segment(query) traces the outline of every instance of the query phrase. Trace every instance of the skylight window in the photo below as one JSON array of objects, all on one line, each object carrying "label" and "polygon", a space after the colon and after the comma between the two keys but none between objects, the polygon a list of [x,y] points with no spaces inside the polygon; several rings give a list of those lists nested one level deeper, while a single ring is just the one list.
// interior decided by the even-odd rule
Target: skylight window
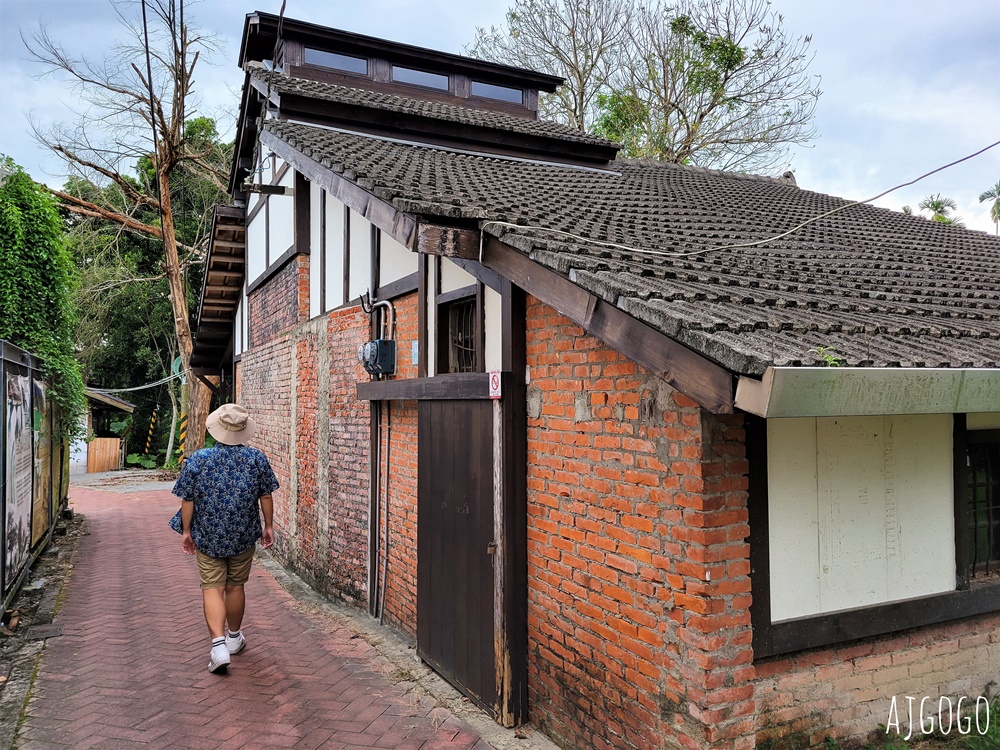
[{"label": "skylight window", "polygon": [[449,89],[449,81],[448,76],[399,66],[393,66],[392,71],[392,75],[393,81],[426,87],[446,91]]},{"label": "skylight window", "polygon": [[478,81],[472,81],[471,88],[472,95],[496,100],[518,104],[523,104],[523,90],[521,89],[486,83]]},{"label": "skylight window", "polygon": [[368,75],[368,59],[360,58],[306,47],[304,58],[305,63],[362,75]]}]

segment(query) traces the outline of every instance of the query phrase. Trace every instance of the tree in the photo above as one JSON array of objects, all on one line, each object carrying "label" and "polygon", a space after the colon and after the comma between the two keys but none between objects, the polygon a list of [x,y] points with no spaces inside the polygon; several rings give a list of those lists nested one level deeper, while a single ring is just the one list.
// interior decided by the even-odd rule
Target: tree
[{"label": "tree", "polygon": [[553,94],[540,96],[540,111],[543,117],[562,121],[581,131],[587,130],[595,116],[597,95],[610,89],[628,39],[628,15],[633,0],[515,0],[514,6],[507,11],[505,29],[477,27],[475,42],[465,49],[471,56],[563,77],[567,83]]},{"label": "tree", "polygon": [[[190,30],[173,0],[144,0],[142,19],[127,15],[122,2],[118,13],[132,41],[114,45],[102,64],[74,58],[50,38],[44,26],[25,43],[29,53],[48,72],[63,75],[87,109],[74,128],[58,127],[47,132],[35,127],[37,140],[63,158],[73,173],[101,187],[115,185],[116,191],[100,191],[97,203],[65,191],[52,190],[70,212],[115,223],[125,229],[159,239],[163,250],[163,261],[178,352],[189,378],[189,450],[203,445],[204,422],[210,407],[211,394],[208,388],[190,374],[192,339],[184,272],[185,265],[198,257],[200,249],[178,241],[170,179],[182,165],[200,172],[221,185],[226,174],[209,163],[210,152],[184,129],[194,70],[201,54],[215,48],[211,39]],[[145,158],[151,168],[140,171],[140,181],[128,178],[125,170]],[[147,7],[152,21],[147,28]],[[144,70],[134,61],[145,61]]]},{"label": "tree", "polygon": [[980,203],[990,200],[993,201],[990,212],[990,217],[995,223],[997,233],[1000,234],[1000,180],[994,186],[980,194],[978,199]]},{"label": "tree", "polygon": [[951,211],[957,209],[957,203],[952,199],[948,197],[943,197],[939,194],[934,194],[924,199],[918,206],[921,211],[928,211],[932,214],[928,217],[931,221],[949,225],[963,226],[963,223],[960,217],[950,215]]},{"label": "tree", "polygon": [[62,224],[55,202],[49,194],[33,182],[29,175],[7,158],[0,158],[0,269],[0,339],[6,339],[39,357],[51,386],[54,400],[61,408],[67,437],[79,431],[79,418],[84,408],[83,386],[79,366],[74,357],[72,337],[75,314],[72,304],[73,280],[71,263],[62,239]]},{"label": "tree", "polygon": [[[812,123],[820,89],[808,74],[810,37],[791,37],[782,29],[783,17],[770,11],[767,0],[681,0],[675,5],[642,6],[635,0],[550,0],[544,4],[518,0],[508,15],[508,32],[478,30],[471,53],[497,61],[539,68],[568,78],[567,92],[558,101],[590,102],[597,106],[556,109],[556,119],[622,143],[625,156],[641,156],[731,170],[766,171],[786,162],[789,145],[808,142],[816,135]],[[593,5],[624,20],[624,31],[611,37],[612,48],[600,48],[589,58],[573,52],[583,46],[584,30],[604,16],[591,11]],[[574,63],[580,59],[589,64],[592,58],[613,63],[607,73],[599,76]],[[529,24],[523,20],[532,11],[544,17]],[[567,18],[582,19],[583,29],[563,21]],[[540,32],[555,24],[562,35]]]}]

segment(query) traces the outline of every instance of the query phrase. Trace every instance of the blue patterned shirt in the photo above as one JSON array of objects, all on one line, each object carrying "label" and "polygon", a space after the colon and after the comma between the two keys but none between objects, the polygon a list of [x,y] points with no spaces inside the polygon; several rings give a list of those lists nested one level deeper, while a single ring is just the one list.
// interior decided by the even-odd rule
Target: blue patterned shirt
[{"label": "blue patterned shirt", "polygon": [[[196,451],[185,463],[172,491],[183,500],[195,502],[191,529],[192,539],[197,550],[212,557],[227,557],[239,554],[254,546],[262,534],[258,498],[272,493],[279,485],[265,454],[258,449],[243,445],[231,446],[219,444],[214,447]],[[169,523],[175,531],[181,532],[180,510]]]}]

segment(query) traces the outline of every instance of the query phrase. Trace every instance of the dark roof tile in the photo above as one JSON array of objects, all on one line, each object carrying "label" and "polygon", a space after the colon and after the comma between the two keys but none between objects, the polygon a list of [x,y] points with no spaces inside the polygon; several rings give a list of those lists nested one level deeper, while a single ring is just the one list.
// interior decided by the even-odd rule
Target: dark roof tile
[{"label": "dark roof tile", "polygon": [[456,153],[284,122],[267,122],[266,128],[302,153],[322,154],[372,185],[372,192],[404,211],[432,217],[504,222],[520,225],[486,224],[486,231],[636,317],[737,373],[761,374],[768,364],[821,365],[817,347],[833,347],[848,366],[912,366],[995,367],[1000,345],[1000,238],[864,205],[851,206],[780,239],[747,249],[722,246],[772,237],[833,208],[848,206],[845,200],[804,190],[771,179],[727,174],[656,162],[618,161],[609,172]]}]

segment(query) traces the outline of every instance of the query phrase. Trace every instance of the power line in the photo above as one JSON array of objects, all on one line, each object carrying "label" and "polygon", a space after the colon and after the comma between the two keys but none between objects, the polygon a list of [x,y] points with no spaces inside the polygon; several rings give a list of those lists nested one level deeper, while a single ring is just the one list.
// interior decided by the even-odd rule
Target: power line
[{"label": "power line", "polygon": [[87,386],[92,390],[97,392],[106,394],[132,392],[146,389],[158,386],[178,378],[183,377],[184,372],[178,372],[155,382],[135,387],[115,389],[98,388]]},{"label": "power line", "polygon": [[788,236],[813,223],[831,215],[855,206],[870,203],[892,192],[914,184],[932,175],[980,155],[985,152],[999,145],[999,140],[975,152],[932,170],[918,177],[895,186],[865,200],[849,202],[811,218],[780,234],[752,242],[710,247],[692,251],[677,251],[653,250],[601,240],[597,240],[572,233],[541,226],[517,224],[510,222],[495,220],[484,221],[480,226],[480,263],[483,257],[483,236],[487,227],[491,225],[539,231],[571,238],[584,243],[595,244],[633,252],[638,254],[665,257],[685,257],[699,255],[714,251],[748,248],[770,243]]}]

